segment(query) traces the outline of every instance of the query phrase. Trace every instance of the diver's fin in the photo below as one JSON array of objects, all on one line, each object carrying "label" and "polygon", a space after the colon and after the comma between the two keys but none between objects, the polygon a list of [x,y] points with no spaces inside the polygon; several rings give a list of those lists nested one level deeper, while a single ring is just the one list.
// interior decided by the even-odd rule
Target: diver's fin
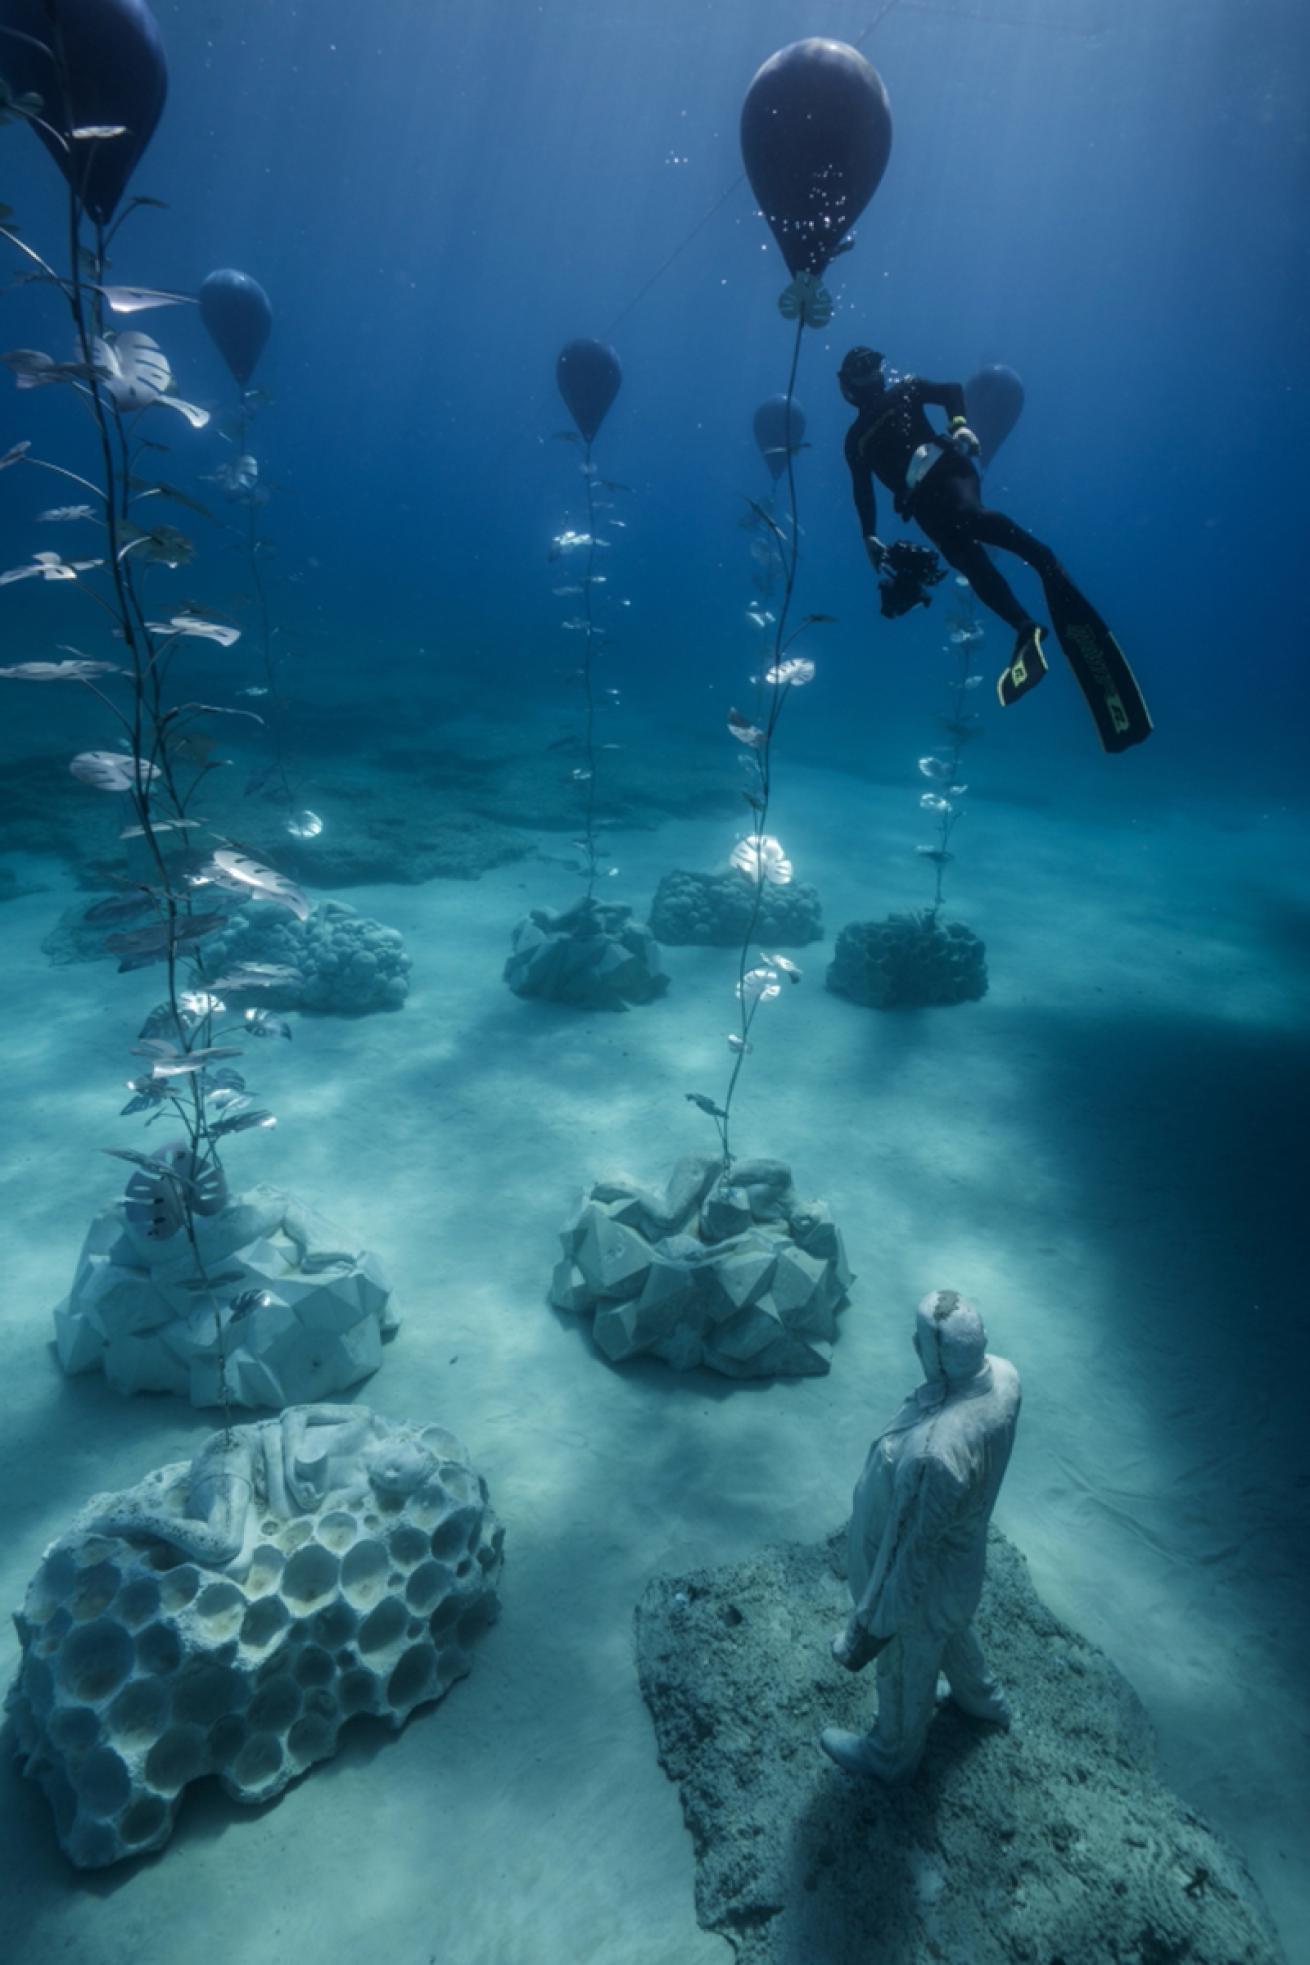
[{"label": "diver's fin", "polygon": [[1010,663],[997,680],[997,694],[1002,707],[1009,707],[1036,686],[1049,671],[1042,647],[1042,642],[1045,631],[1035,623],[1029,623],[1018,635]]},{"label": "diver's fin", "polygon": [[1094,718],[1104,750],[1117,753],[1145,740],[1153,729],[1149,711],[1125,655],[1104,620],[1058,566],[1043,575],[1043,586],[1057,639]]}]

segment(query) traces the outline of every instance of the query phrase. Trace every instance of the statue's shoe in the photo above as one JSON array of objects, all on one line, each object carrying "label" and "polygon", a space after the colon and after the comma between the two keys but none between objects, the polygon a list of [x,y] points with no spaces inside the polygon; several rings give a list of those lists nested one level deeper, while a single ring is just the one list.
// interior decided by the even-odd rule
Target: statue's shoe
[{"label": "statue's shoe", "polygon": [[1008,1731],[1012,1724],[1012,1711],[1004,1693],[994,1682],[985,1694],[965,1696],[953,1689],[944,1677],[938,1677],[937,1698],[939,1704],[950,1702],[972,1718]]},{"label": "statue's shoe", "polygon": [[826,1728],[820,1736],[820,1746],[836,1764],[854,1777],[892,1783],[908,1778],[917,1763],[907,1763],[894,1758],[876,1745],[871,1736],[836,1728]]}]

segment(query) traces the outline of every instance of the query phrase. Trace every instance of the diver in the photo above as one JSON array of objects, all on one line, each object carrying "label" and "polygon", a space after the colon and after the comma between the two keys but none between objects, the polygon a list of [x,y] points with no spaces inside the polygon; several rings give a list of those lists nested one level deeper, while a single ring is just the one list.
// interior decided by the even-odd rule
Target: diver
[{"label": "diver", "polygon": [[[1104,748],[1117,752],[1145,739],[1153,725],[1127,661],[1105,623],[1071,581],[1050,549],[1006,515],[985,506],[975,463],[980,443],[968,425],[964,389],[956,382],[933,383],[914,376],[885,376],[883,355],[863,346],[848,351],[837,374],[842,395],[858,412],[844,445],[866,553],[880,580],[882,612],[892,618],[928,601],[927,586],[944,577],[933,553],[904,541],[886,547],[877,535],[875,479],[892,492],[896,515],[915,523],[949,564],[965,577],[980,601],[1013,629],[1015,640],[1012,656],[996,685],[1000,702],[1008,707],[1034,687],[1048,671],[1042,644],[1046,631],[1027,611],[985,549],[1012,551],[1039,575],[1060,645],[1091,708]],[[948,419],[945,433],[933,429],[926,408],[940,408]]]}]

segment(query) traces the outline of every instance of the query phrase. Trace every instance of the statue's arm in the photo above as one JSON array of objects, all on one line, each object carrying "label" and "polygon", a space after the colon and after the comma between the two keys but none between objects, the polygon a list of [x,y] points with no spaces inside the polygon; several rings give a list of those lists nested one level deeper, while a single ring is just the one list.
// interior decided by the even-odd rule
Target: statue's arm
[{"label": "statue's arm", "polygon": [[942,1549],[949,1530],[967,1501],[967,1491],[946,1464],[928,1453],[902,1463],[894,1483],[893,1504],[866,1587],[855,1607],[852,1621],[871,1637],[889,1640],[918,1613],[929,1606],[936,1586]]}]

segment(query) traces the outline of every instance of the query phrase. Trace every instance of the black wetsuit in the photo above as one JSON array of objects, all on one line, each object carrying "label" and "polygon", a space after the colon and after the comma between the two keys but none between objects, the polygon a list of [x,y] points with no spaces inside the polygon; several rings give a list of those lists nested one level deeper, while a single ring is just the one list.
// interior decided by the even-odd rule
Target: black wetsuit
[{"label": "black wetsuit", "polygon": [[[1043,576],[1059,567],[1051,550],[1005,515],[982,505],[980,478],[973,464],[930,426],[924,405],[940,406],[951,418],[966,416],[963,388],[956,383],[935,383],[908,375],[882,391],[860,410],[845,439],[845,455],[851,474],[854,499],[865,538],[876,534],[875,478],[893,492],[895,512],[917,524],[950,565],[965,576],[980,600],[1018,633],[1029,626],[1032,619],[984,549],[989,546],[1013,552]],[[941,445],[941,454],[912,492],[905,491],[906,471],[916,450],[924,443]]]}]

